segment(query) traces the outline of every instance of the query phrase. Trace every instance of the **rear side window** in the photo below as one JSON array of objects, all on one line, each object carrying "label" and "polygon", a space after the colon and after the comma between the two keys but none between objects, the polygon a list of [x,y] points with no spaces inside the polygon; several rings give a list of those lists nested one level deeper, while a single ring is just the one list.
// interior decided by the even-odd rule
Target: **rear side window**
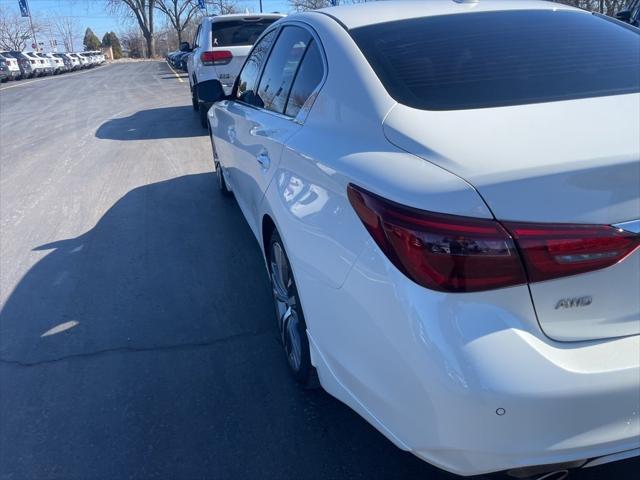
[{"label": "rear side window", "polygon": [[308,47],[301,64],[297,73],[290,93],[285,112],[287,116],[295,117],[322,80],[324,73],[324,65],[317,43],[313,40]]},{"label": "rear side window", "polygon": [[284,113],[286,103],[293,80],[306,49],[311,40],[311,36],[305,29],[297,27],[285,27],[276,42],[267,62],[258,87],[258,106],[279,113]]},{"label": "rear side window", "polygon": [[637,29],[587,13],[545,10],[485,12],[437,16],[396,21],[353,29],[350,33],[391,96],[400,103],[416,108],[432,110],[451,110],[505,106],[640,92],[640,36]]},{"label": "rear side window", "polygon": [[277,28],[272,31],[267,33],[253,49],[250,55],[247,59],[239,75],[236,94],[236,98],[240,101],[253,105],[257,105],[256,101],[257,97],[255,92],[259,74],[269,52],[277,32]]},{"label": "rear side window", "polygon": [[247,20],[230,20],[222,22],[212,22],[212,47],[248,46],[253,45],[265,29],[278,19],[276,17],[271,19]]}]

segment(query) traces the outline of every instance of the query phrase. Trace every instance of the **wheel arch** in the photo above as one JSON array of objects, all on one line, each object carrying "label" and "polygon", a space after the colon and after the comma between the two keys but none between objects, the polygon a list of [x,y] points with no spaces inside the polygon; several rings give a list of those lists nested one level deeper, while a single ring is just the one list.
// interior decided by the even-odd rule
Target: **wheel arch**
[{"label": "wheel arch", "polygon": [[273,232],[278,230],[274,221],[270,215],[267,212],[262,218],[261,232],[262,246],[263,255],[266,263],[267,261],[268,252],[267,250],[269,241]]}]

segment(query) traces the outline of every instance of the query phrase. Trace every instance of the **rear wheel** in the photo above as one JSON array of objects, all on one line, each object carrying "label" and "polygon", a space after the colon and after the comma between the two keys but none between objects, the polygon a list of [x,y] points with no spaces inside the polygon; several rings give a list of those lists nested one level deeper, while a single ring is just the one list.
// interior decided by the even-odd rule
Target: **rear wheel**
[{"label": "rear wheel", "polygon": [[197,89],[194,85],[191,90],[192,100],[192,106],[195,111],[197,111],[199,110],[199,106],[197,94]]},{"label": "rear wheel", "polygon": [[268,251],[269,268],[277,322],[282,343],[290,370],[296,381],[306,386],[316,386],[315,370],[311,364],[309,343],[306,331],[307,327],[294,278],[284,247],[278,232],[274,230],[271,236]]},{"label": "rear wheel", "polygon": [[199,105],[199,115],[201,126],[206,129],[208,128],[208,123],[207,114],[208,110],[205,104],[201,103]]},{"label": "rear wheel", "polygon": [[221,194],[226,197],[231,196],[231,192],[228,187],[225,180],[224,175],[220,164],[217,160],[215,163],[215,168],[217,180],[218,188]]}]

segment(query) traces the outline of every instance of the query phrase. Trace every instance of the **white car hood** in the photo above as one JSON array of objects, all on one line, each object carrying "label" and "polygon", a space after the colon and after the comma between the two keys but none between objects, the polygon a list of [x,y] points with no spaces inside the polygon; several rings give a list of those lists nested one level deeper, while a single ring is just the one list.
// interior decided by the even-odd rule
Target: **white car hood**
[{"label": "white car hood", "polygon": [[506,107],[451,111],[424,111],[398,104],[390,111],[383,125],[385,134],[390,142],[463,178],[475,187],[498,219],[507,220],[609,224],[640,218],[640,94],[614,96]]}]

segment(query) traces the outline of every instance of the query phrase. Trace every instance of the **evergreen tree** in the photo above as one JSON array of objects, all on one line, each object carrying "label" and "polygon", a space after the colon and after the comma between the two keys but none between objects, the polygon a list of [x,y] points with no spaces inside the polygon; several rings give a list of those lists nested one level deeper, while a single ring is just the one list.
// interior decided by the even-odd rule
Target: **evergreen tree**
[{"label": "evergreen tree", "polygon": [[113,58],[116,59],[122,58],[122,49],[120,41],[115,32],[108,32],[103,36],[102,43],[102,47],[112,47]]},{"label": "evergreen tree", "polygon": [[84,37],[83,43],[85,51],[92,51],[99,50],[101,44],[99,39],[90,28],[87,28]]}]

